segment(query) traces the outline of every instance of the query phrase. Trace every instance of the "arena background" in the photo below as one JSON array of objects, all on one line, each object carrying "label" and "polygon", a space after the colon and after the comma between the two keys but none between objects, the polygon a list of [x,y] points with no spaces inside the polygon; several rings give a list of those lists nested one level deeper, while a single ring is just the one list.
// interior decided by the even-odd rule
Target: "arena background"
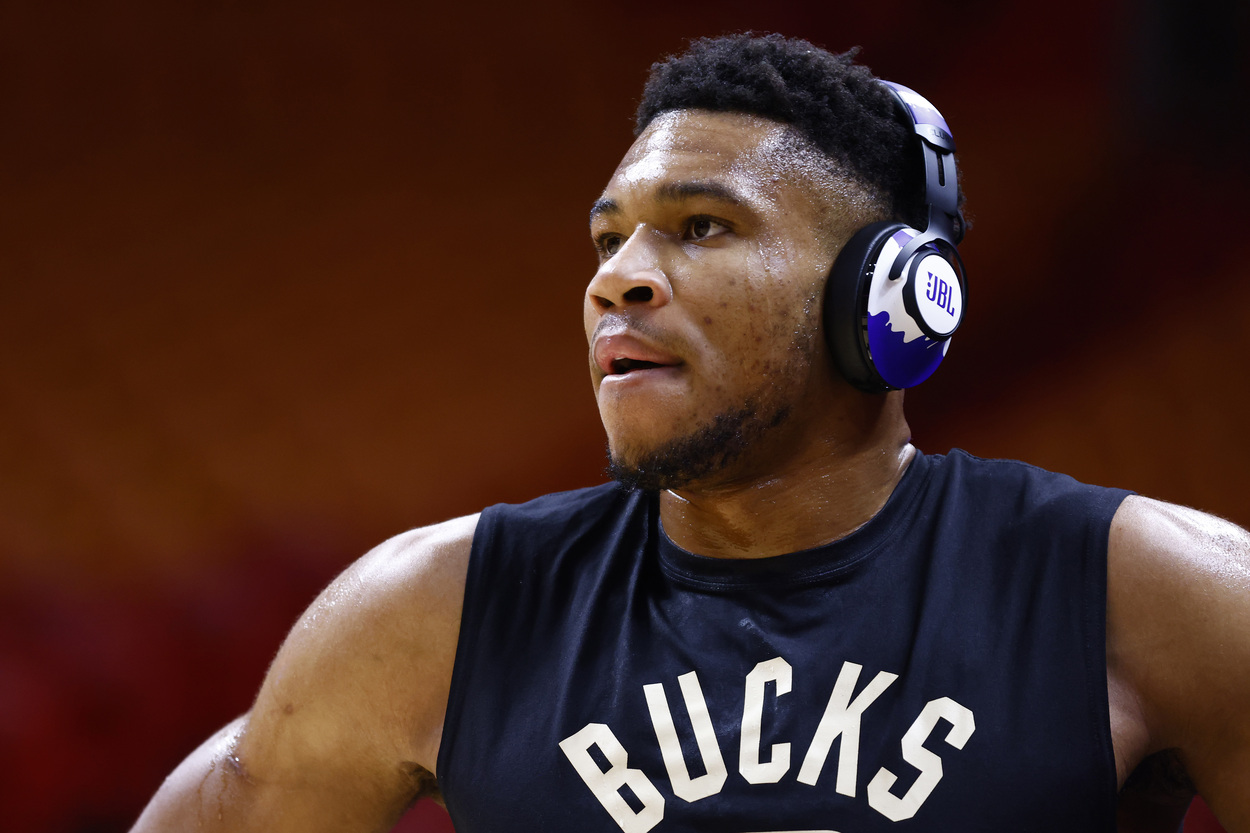
[{"label": "arena background", "polygon": [[[1247,525],[1250,299],[1246,260],[1247,4],[1206,0],[807,3],[453,4],[421,12],[414,3],[277,2],[58,4],[12,0],[0,6],[0,763],[0,828],[61,833],[125,830],[166,773],[208,733],[244,710],[286,628],[326,581],[375,542],[415,525],[602,479],[602,438],[589,389],[579,307],[592,262],[585,213],[631,139],[630,120],[648,65],[694,36],[755,28],[805,37],[835,50],[859,44],[870,67],[931,97],[953,124],[975,225],[963,248],[971,278],[969,319],[938,376],[907,396],[916,442],[924,449],[1012,457],[1209,510]],[[436,807],[418,805],[403,829],[448,830]],[[1199,806],[1188,830],[1217,830]]]}]

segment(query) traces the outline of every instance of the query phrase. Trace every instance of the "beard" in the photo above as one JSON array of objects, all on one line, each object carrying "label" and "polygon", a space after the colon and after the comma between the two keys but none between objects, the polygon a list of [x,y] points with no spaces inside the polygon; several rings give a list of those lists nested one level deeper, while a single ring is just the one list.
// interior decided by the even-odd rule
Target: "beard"
[{"label": "beard", "polygon": [[754,402],[748,401],[744,408],[718,415],[709,423],[688,434],[649,451],[637,459],[628,461],[613,456],[609,446],[607,474],[624,488],[652,491],[678,489],[723,471],[737,461],[753,443],[784,422],[790,416],[790,407],[786,405],[775,407],[771,412],[761,413]]},{"label": "beard", "polygon": [[740,408],[724,411],[687,434],[637,454],[613,454],[609,442],[607,474],[622,487],[649,491],[676,490],[722,473],[742,457],[752,445],[763,439],[791,416],[798,389],[793,383],[811,372],[817,347],[821,337],[817,322],[820,312],[819,298],[813,298],[803,306],[804,316],[795,326],[789,356],[780,371],[770,374],[771,378],[745,397]]}]

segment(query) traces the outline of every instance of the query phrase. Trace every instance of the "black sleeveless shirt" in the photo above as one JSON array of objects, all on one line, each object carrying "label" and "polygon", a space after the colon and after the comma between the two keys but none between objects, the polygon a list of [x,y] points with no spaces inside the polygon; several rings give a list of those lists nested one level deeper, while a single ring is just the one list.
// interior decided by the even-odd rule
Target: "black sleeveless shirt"
[{"label": "black sleeveless shirt", "polygon": [[710,831],[718,833],[968,831],[1070,833],[1115,830],[1115,782],[1105,671],[1106,552],[1110,521],[1126,492],[1089,486],[1018,462],[981,460],[957,451],[945,456],[917,455],[883,510],[851,536],[812,550],[757,560],[712,559],[681,550],[663,534],[655,495],[608,485],[485,510],[474,537],[460,635],[436,773],[457,833]]}]

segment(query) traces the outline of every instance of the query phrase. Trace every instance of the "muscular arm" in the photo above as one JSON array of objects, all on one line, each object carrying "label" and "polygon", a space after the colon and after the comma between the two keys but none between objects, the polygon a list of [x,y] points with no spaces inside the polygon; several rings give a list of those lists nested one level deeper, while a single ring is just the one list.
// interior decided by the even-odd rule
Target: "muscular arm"
[{"label": "muscular arm", "polygon": [[1193,510],[1140,498],[1127,499],[1112,524],[1108,569],[1108,671],[1117,759],[1121,784],[1144,759],[1150,772],[1169,772],[1164,784],[1152,775],[1156,801],[1164,802],[1191,782],[1231,833],[1250,831],[1250,536],[1236,526]]},{"label": "muscular arm", "polygon": [[468,557],[476,516],[401,535],[368,553],[325,590],[294,627],[269,670],[252,709],[197,749],[164,783],[131,832],[199,830],[298,832],[388,831],[418,796],[431,790],[457,638]]}]

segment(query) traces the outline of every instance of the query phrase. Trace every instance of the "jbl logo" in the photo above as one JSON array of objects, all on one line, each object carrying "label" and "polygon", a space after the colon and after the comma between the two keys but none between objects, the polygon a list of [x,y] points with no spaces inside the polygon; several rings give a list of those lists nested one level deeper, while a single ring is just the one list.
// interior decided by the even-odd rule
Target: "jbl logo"
[{"label": "jbl logo", "polygon": [[931,301],[951,315],[955,316],[954,301],[954,294],[950,285],[929,271],[926,298]]}]

